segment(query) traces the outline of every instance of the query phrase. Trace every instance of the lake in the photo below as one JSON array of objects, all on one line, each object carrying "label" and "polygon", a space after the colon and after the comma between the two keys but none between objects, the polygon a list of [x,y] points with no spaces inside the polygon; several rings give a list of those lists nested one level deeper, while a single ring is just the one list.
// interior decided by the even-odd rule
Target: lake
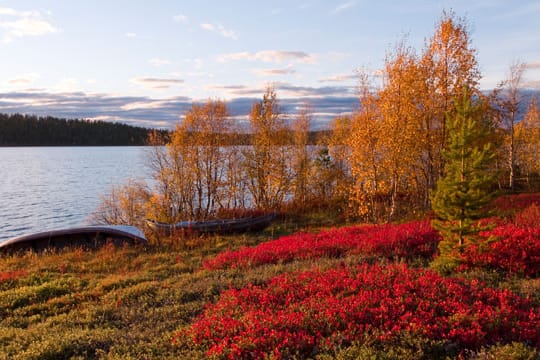
[{"label": "lake", "polygon": [[81,225],[88,225],[90,216],[100,204],[100,197],[108,192],[113,185],[121,185],[130,178],[145,179],[149,177],[146,165],[146,147],[28,147],[0,148],[0,242],[9,238],[28,233]]}]

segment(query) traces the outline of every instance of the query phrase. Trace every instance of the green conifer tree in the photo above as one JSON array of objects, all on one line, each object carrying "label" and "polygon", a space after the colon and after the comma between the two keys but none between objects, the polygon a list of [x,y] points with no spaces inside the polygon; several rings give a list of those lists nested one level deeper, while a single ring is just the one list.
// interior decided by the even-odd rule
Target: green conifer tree
[{"label": "green conifer tree", "polygon": [[476,233],[481,230],[477,225],[477,220],[487,216],[485,207],[494,195],[490,188],[496,178],[490,170],[489,165],[494,157],[491,143],[487,142],[492,128],[486,120],[479,104],[473,105],[469,89],[464,88],[461,98],[455,99],[455,115],[447,118],[448,134],[448,145],[444,152],[446,162],[444,175],[437,183],[436,189],[431,197],[432,205],[436,218],[432,224],[441,232],[443,239],[439,245],[440,259],[455,261],[468,242],[473,240]]}]

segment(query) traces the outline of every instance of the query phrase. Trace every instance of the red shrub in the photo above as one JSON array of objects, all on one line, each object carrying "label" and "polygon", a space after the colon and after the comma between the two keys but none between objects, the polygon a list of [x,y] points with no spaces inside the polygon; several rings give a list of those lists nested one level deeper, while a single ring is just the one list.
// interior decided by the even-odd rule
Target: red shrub
[{"label": "red shrub", "polygon": [[487,288],[478,282],[444,278],[431,271],[410,269],[403,265],[380,266],[363,264],[355,267],[345,267],[324,272],[312,271],[283,275],[273,278],[266,286],[251,286],[238,290],[232,289],[224,292],[217,303],[207,306],[204,312],[190,327],[177,333],[174,338],[186,337],[196,345],[208,348],[208,355],[229,358],[261,359],[273,354],[274,358],[311,357],[318,352],[350,344],[354,341],[362,341],[365,335],[377,336],[378,340],[390,342],[401,334],[410,333],[434,340],[446,340],[462,348],[475,348],[490,344],[517,341],[528,341],[540,347],[540,309],[532,307],[529,301],[506,290]]},{"label": "red shrub", "polygon": [[510,273],[524,274],[530,276],[540,275],[540,228],[536,227],[529,227],[517,226],[513,224],[506,224],[489,231],[481,232],[480,236],[485,239],[488,243],[477,245],[472,245],[466,248],[463,254],[463,260],[466,267],[480,267],[504,270]]},{"label": "red shrub", "polygon": [[310,259],[324,257],[339,257],[351,253],[362,254],[368,256],[392,258],[411,258],[419,256],[428,258],[434,255],[439,239],[439,235],[430,225],[429,221],[423,221],[396,225],[392,224],[373,226],[363,226],[347,227],[325,231],[316,234],[304,233],[299,233],[287,236],[252,247],[245,247],[235,251],[226,251],[203,263],[204,268],[208,269],[233,268],[238,267],[243,268],[257,265],[291,261],[295,259]]}]

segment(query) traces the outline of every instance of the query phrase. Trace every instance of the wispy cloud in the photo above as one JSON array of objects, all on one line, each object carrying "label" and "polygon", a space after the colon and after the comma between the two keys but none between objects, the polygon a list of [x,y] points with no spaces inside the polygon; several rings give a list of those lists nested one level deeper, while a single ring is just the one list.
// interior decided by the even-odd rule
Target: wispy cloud
[{"label": "wispy cloud", "polygon": [[525,64],[525,68],[528,69],[540,69],[540,61],[535,61],[537,62],[530,62]]},{"label": "wispy cloud", "polygon": [[24,74],[14,78],[8,80],[8,84],[13,85],[23,85],[27,86],[31,84],[37,79],[39,78],[39,75],[35,73],[27,73],[29,74]]},{"label": "wispy cloud", "polygon": [[[298,86],[285,82],[275,82],[272,84],[278,95],[278,97],[297,98],[315,98],[333,96],[342,96],[346,97],[353,96],[354,87],[346,86],[326,86],[320,87]],[[233,96],[251,96],[263,94],[265,90],[265,85],[254,86],[236,85],[212,85],[212,89],[224,91]]]},{"label": "wispy cloud", "polygon": [[350,1],[342,3],[332,10],[331,14],[336,14],[340,13],[357,5],[357,1]]},{"label": "wispy cloud", "polygon": [[214,25],[210,23],[201,23],[200,25],[202,29],[210,31],[214,31],[216,29]]},{"label": "wispy cloud", "polygon": [[170,61],[166,59],[157,58],[153,58],[148,61],[151,65],[152,65],[157,67],[165,65],[170,65],[171,63]]},{"label": "wispy cloud", "polygon": [[358,78],[358,76],[354,74],[339,74],[331,76],[330,76],[319,80],[320,83],[331,82],[342,82],[359,79]]},{"label": "wispy cloud", "polygon": [[56,32],[59,30],[38,11],[21,11],[10,8],[0,8],[0,31],[2,31],[2,42],[7,43],[11,42],[16,38],[28,36],[40,36]]},{"label": "wispy cloud", "polygon": [[526,81],[523,85],[524,88],[540,90],[540,80],[529,80],[531,81]]},{"label": "wispy cloud", "polygon": [[264,93],[264,86],[260,86],[256,87],[243,85],[221,85],[215,84],[210,86],[209,85],[209,89],[224,92],[228,95],[233,97],[240,96],[244,97],[245,96],[257,96],[260,94]]},{"label": "wispy cloud", "polygon": [[313,56],[302,51],[290,51],[268,50],[257,52],[256,53],[246,52],[242,52],[220,55],[217,59],[221,62],[244,60],[252,61],[256,61],[271,62],[280,63],[288,61],[293,61],[305,63],[314,63],[315,61],[314,56]]},{"label": "wispy cloud", "polygon": [[137,37],[137,34],[133,32],[127,32],[126,31],[125,36],[129,38],[133,38]]},{"label": "wispy cloud", "polygon": [[285,94],[284,96],[296,97],[314,97],[341,96],[352,96],[354,88],[347,86],[325,86],[321,87],[299,86],[294,85],[287,83],[276,83],[275,86],[276,90],[281,92]]},{"label": "wispy cloud", "polygon": [[254,73],[260,76],[275,76],[292,74],[296,72],[292,67],[293,66],[289,66],[285,68],[273,69],[257,69],[253,70]]},{"label": "wispy cloud", "polygon": [[24,91],[19,92],[0,93],[0,113],[29,113],[41,116],[53,116],[71,119],[78,118],[120,122],[140,126],[172,128],[177,121],[180,114],[190,107],[193,100],[187,97],[174,97],[162,99],[156,99],[138,96],[117,96],[106,94],[92,94],[81,92],[71,92],[53,93],[42,91]]},{"label": "wispy cloud", "polygon": [[176,22],[180,23],[187,24],[189,23],[189,19],[186,15],[182,14],[178,14],[178,15],[173,16],[173,20]]},{"label": "wispy cloud", "polygon": [[9,8],[4,8],[0,7],[0,16],[3,15],[15,16],[18,15],[19,12],[13,9]]},{"label": "wispy cloud", "polygon": [[[0,93],[0,113],[29,113],[41,116],[54,116],[64,118],[78,118],[120,122],[138,126],[173,128],[178,121],[179,115],[185,112],[193,104],[194,99],[182,96],[159,99],[141,96],[115,96],[108,94],[93,94],[81,92],[73,92],[53,93],[42,91],[26,91],[20,92]],[[326,93],[335,95],[337,91],[331,91],[327,88],[318,88],[294,87],[288,90],[300,90],[306,94],[314,95],[294,98],[285,96],[288,84],[282,83],[277,85],[278,97],[284,112],[294,115],[307,100],[314,110],[314,128],[323,128],[327,126],[328,122],[337,116],[349,113],[359,105],[356,96],[321,96]],[[232,91],[244,92],[245,96],[232,99],[227,104],[233,117],[242,125],[247,118],[253,103],[260,100],[265,90],[263,86],[251,88],[241,85],[230,85],[220,87]]]},{"label": "wispy cloud", "polygon": [[200,26],[203,29],[209,31],[216,32],[222,35],[223,37],[228,38],[235,40],[239,39],[238,38],[238,34],[233,30],[227,29],[222,25],[220,24],[208,23],[201,23]]},{"label": "wispy cloud", "polygon": [[166,89],[172,86],[176,85],[180,85],[184,83],[184,79],[170,78],[163,78],[143,77],[139,77],[131,80],[132,83],[140,85],[154,89]]}]

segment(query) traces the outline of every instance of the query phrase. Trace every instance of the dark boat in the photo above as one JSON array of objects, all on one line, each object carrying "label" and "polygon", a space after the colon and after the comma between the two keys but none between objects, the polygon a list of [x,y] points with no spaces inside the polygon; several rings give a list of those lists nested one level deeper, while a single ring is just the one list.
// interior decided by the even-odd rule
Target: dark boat
[{"label": "dark boat", "polygon": [[58,249],[68,247],[97,248],[106,244],[111,243],[117,246],[128,244],[133,245],[139,244],[144,245],[149,244],[141,230],[133,226],[117,225],[105,225],[103,226],[92,226],[71,228],[35,233],[16,237],[0,243],[0,253],[13,253],[23,251],[32,250],[38,252],[52,248]]},{"label": "dark boat", "polygon": [[177,232],[205,234],[210,233],[218,234],[233,233],[237,233],[262,230],[270,225],[275,218],[275,214],[268,214],[260,216],[239,218],[235,219],[223,219],[203,221],[183,221],[173,224],[163,223],[148,219],[146,221],[148,227],[153,231],[159,234],[167,236]]}]

